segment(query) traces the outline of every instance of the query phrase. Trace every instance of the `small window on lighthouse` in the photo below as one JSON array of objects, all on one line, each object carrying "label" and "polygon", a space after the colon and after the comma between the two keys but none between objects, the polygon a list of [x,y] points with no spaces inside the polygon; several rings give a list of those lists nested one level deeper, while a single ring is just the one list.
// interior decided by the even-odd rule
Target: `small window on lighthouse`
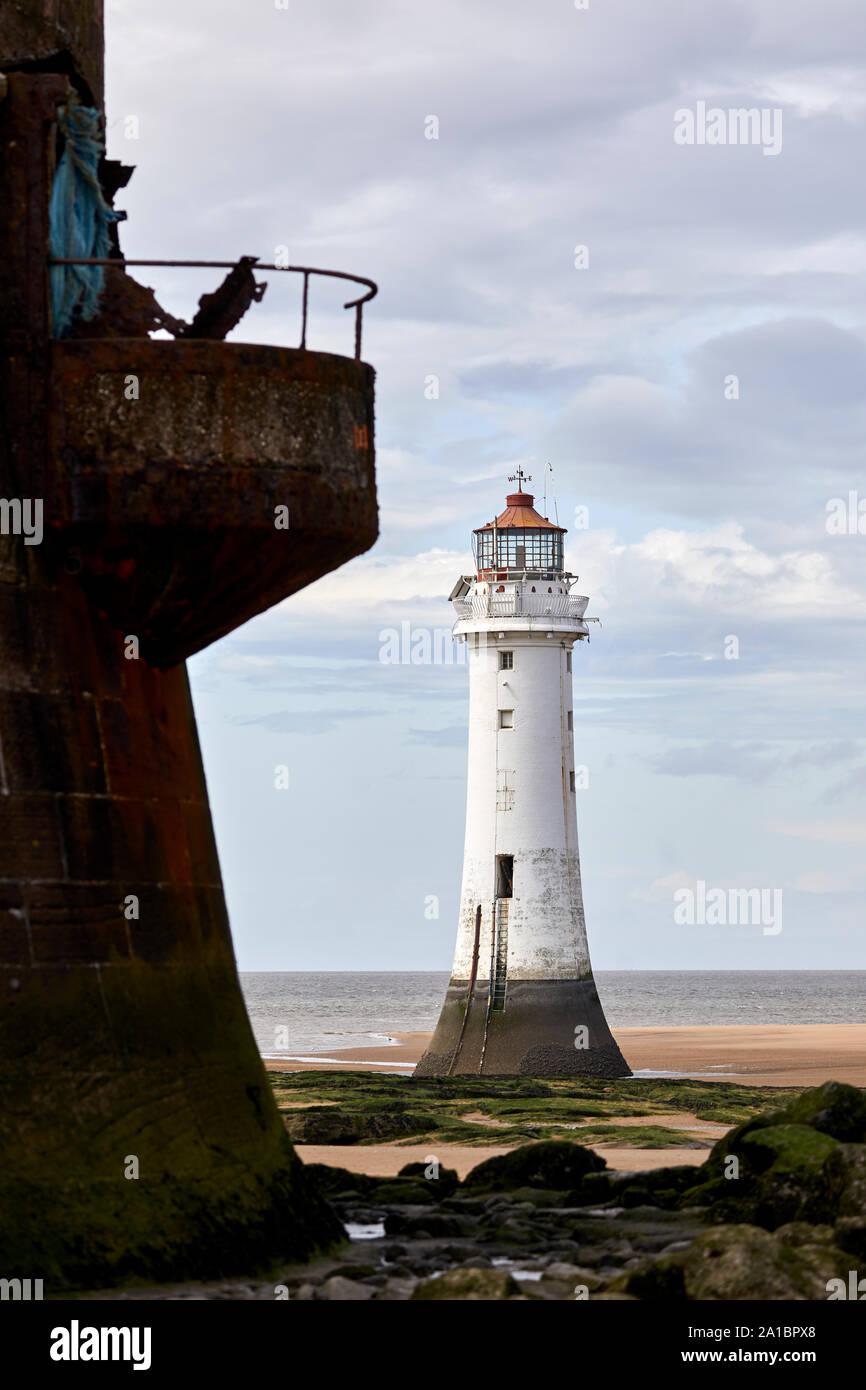
[{"label": "small window on lighthouse", "polygon": [[575,772],[572,770],[569,775],[570,777],[570,788],[571,792],[575,792],[576,788],[575,779]]},{"label": "small window on lighthouse", "polygon": [[568,710],[567,715],[567,727],[568,731],[573,731],[573,712]]},{"label": "small window on lighthouse", "polygon": [[572,654],[570,651],[566,653],[566,669],[568,673],[572,672]]},{"label": "small window on lighthouse", "polygon": [[513,669],[513,651],[500,651],[500,661],[499,666],[501,670],[508,670]]},{"label": "small window on lighthouse", "polygon": [[513,728],[513,721],[514,711],[503,709],[499,711],[499,727],[502,729],[509,729]]}]

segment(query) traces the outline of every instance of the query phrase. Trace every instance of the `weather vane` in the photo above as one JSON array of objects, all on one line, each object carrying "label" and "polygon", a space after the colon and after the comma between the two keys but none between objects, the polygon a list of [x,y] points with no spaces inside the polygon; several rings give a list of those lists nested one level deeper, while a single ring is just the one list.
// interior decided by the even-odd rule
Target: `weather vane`
[{"label": "weather vane", "polygon": [[522,492],[523,490],[523,483],[526,482],[532,481],[531,475],[524,475],[523,471],[521,466],[518,466],[517,472],[513,475],[509,475],[508,482],[518,481],[518,490]]}]

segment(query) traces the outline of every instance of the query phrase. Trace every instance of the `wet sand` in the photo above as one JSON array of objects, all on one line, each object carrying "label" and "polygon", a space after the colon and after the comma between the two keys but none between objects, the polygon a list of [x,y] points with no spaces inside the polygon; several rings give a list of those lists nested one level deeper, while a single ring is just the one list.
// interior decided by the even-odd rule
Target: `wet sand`
[{"label": "wet sand", "polygon": [[707,1079],[738,1081],[750,1085],[801,1088],[816,1086],[831,1079],[866,1088],[866,1024],[821,1024],[813,1025],[762,1025],[621,1029],[615,1035],[632,1069],[639,1074],[644,1070],[667,1071]]},{"label": "wet sand", "polygon": [[[833,1079],[866,1088],[866,1025],[854,1024],[772,1026],[647,1027],[614,1030],[616,1039],[637,1077],[688,1077],[799,1090]],[[432,1139],[426,1143],[329,1146],[297,1145],[297,1152],[305,1161],[323,1163],[374,1176],[395,1176],[405,1164],[437,1158],[442,1165],[456,1169],[461,1178],[484,1159],[507,1152],[511,1146],[438,1144]],[[267,1067],[274,1071],[363,1071],[409,1075],[429,1042],[428,1033],[393,1034],[396,1045],[370,1043],[368,1047],[327,1053],[329,1060],[266,1060]],[[660,1125],[692,1131],[707,1147],[644,1148],[589,1145],[604,1157],[610,1170],[641,1171],[662,1166],[703,1163],[709,1146],[725,1131],[724,1126],[709,1126],[683,1113],[634,1119],[606,1117],[610,1122]]]},{"label": "wet sand", "polygon": [[[803,1088],[834,1079],[866,1088],[866,1024],[824,1024],[815,1025],[766,1025],[626,1028],[614,1030],[615,1037],[634,1072],[735,1081],[750,1085]],[[394,1034],[397,1046],[371,1044],[366,1047],[329,1052],[326,1060],[310,1058],[304,1060],[266,1059],[267,1068],[274,1071],[338,1070],[382,1072],[410,1075],[431,1037],[426,1033]]]}]

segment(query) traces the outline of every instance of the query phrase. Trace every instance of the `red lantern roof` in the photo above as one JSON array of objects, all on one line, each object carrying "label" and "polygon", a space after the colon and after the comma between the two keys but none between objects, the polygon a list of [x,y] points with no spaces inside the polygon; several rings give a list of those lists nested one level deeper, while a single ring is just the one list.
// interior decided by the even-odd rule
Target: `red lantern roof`
[{"label": "red lantern roof", "polygon": [[540,515],[534,508],[534,495],[520,491],[507,495],[507,507],[497,518],[495,522],[489,522],[484,527],[475,528],[475,533],[494,528],[500,529],[519,528],[542,528],[565,532],[565,528],[558,526]]}]

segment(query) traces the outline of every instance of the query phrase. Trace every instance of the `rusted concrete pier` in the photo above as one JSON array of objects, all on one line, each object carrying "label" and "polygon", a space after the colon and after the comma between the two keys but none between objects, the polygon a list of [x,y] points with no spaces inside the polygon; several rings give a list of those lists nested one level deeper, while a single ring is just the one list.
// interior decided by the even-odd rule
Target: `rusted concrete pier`
[{"label": "rusted concrete pier", "polygon": [[[58,154],[57,115],[72,90],[97,107],[102,99],[102,17],[96,0],[47,7],[32,0],[0,18],[0,66],[7,75],[0,107],[0,316],[1,498],[6,502],[0,557],[0,1276],[43,1278],[46,1298],[64,1287],[239,1272],[278,1258],[303,1256],[342,1235],[329,1209],[308,1191],[275,1107],[240,995],[184,658],[372,544],[377,534],[373,444],[373,370],[361,361],[297,348],[260,347],[198,338],[150,340],[144,311],[139,332],[117,337],[110,305],[128,327],[148,295],[118,268],[101,317],[60,342],[51,338],[48,208]],[[41,544],[16,531],[17,504],[42,502]],[[106,194],[121,186],[129,172],[102,163]]]}]

